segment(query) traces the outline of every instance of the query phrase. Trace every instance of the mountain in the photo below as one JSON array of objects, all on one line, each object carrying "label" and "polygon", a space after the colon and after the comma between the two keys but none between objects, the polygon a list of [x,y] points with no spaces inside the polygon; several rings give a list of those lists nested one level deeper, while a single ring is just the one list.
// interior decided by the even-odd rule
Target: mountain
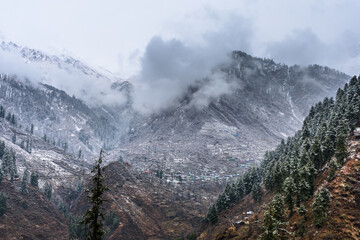
[{"label": "mountain", "polygon": [[[127,95],[131,86],[128,82],[106,76],[102,74],[78,60],[64,55],[59,56],[47,55],[40,51],[19,46],[13,43],[1,42],[0,50],[4,54],[9,54],[13,58],[17,59],[14,64],[18,64],[18,70],[7,69],[6,66],[0,69],[5,72],[0,72],[0,102],[8,111],[17,116],[18,125],[22,125],[24,129],[34,125],[35,135],[43,137],[45,135],[51,142],[55,142],[58,147],[66,147],[67,151],[75,155],[81,150],[83,155],[87,157],[96,156],[101,147],[108,149],[112,147],[117,140],[117,136],[127,127],[127,119],[126,104],[113,104],[109,107],[100,101],[102,97],[106,98],[110,93],[115,99],[117,95],[121,100],[122,94]],[[97,99],[90,95],[92,90],[90,86],[100,85],[108,92],[101,92],[101,88],[97,88]],[[69,91],[79,91],[81,100],[52,85],[52,83]],[[73,85],[77,81],[84,85],[77,89]]]},{"label": "mountain", "polygon": [[281,239],[285,238],[304,239],[358,239],[360,235],[359,224],[357,220],[360,213],[357,204],[360,196],[358,191],[359,179],[357,172],[359,168],[359,154],[360,110],[360,79],[355,76],[341,89],[336,93],[336,100],[327,98],[313,106],[304,121],[303,126],[295,135],[278,145],[276,149],[266,154],[259,168],[249,169],[235,184],[227,185],[224,191],[210,208],[206,219],[208,223],[202,230],[199,239]]},{"label": "mountain", "polygon": [[113,153],[124,157],[145,170],[152,169],[172,169],[186,173],[195,171],[199,175],[209,175],[215,171],[222,176],[235,174],[259,162],[266,151],[274,148],[280,141],[292,135],[299,129],[304,118],[312,105],[326,96],[334,96],[337,90],[350,78],[346,75],[328,68],[316,65],[305,67],[280,64],[268,59],[255,58],[242,52],[233,52],[231,64],[221,67],[219,71],[226,75],[226,79],[236,86],[231,94],[223,95],[211,101],[208,106],[196,107],[192,103],[201,87],[197,86],[191,87],[179,104],[168,109],[131,123],[127,137],[119,146],[121,150]]},{"label": "mountain", "polygon": [[[260,169],[252,167],[258,164],[266,151],[273,149],[281,140],[292,135],[299,129],[307,113],[313,114],[319,109],[310,107],[325,96],[335,96],[336,91],[349,77],[343,73],[324,67],[315,65],[304,67],[279,64],[267,59],[256,58],[241,52],[233,52],[231,63],[215,69],[234,87],[230,93],[210,99],[209,103],[201,106],[194,104],[202,88],[210,83],[206,78],[191,85],[178,104],[147,116],[136,111],[133,105],[135,85],[98,72],[80,61],[65,56],[57,57],[10,43],[2,43],[1,50],[18,53],[22,62],[36,74],[30,74],[19,67],[18,73],[4,70],[0,75],[0,139],[15,157],[15,179],[24,174],[25,169],[39,173],[41,190],[47,181],[53,184],[53,198],[45,203],[40,192],[35,193],[38,206],[47,206],[50,202],[60,207],[66,216],[66,222],[71,234],[77,231],[76,219],[86,208],[84,188],[93,159],[102,147],[106,150],[107,182],[111,189],[106,195],[110,200],[106,206],[112,217],[108,226],[110,239],[137,237],[141,239],[170,239],[184,236],[196,230],[209,205],[228,181],[233,182],[247,169],[253,169],[244,177],[260,176]],[[9,172],[5,180],[7,195],[16,194],[11,199],[21,198],[18,182],[11,184]],[[273,162],[265,168],[269,179],[272,171],[278,171],[272,158],[264,163]],[[28,214],[16,213],[18,217],[28,222]],[[71,85],[77,79],[87,87]],[[120,100],[120,104],[113,104],[110,99]],[[271,193],[265,193],[264,199],[270,199]],[[48,212],[43,212],[41,219],[47,217]],[[60,78],[55,73],[61,71]],[[37,73],[42,78],[37,80]]]}]

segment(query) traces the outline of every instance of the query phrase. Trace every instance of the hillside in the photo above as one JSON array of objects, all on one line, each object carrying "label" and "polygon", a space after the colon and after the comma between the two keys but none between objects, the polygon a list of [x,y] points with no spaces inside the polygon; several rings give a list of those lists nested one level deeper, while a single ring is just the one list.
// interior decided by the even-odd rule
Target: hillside
[{"label": "hillside", "polygon": [[[316,190],[321,186],[329,189],[332,196],[332,201],[327,214],[325,224],[320,228],[313,227],[312,218],[312,211],[308,210],[305,225],[306,232],[303,237],[296,237],[295,239],[360,239],[360,224],[358,220],[360,216],[360,210],[359,206],[360,196],[359,192],[360,186],[360,179],[358,173],[360,169],[360,140],[351,137],[348,142],[348,147],[350,154],[348,160],[341,169],[337,171],[335,178],[329,182],[327,181],[329,174],[329,168],[325,167],[324,171],[316,178]],[[266,206],[274,195],[270,191],[265,191],[263,200],[261,204],[255,202],[250,195],[248,196],[235,206],[227,210],[220,216],[219,221],[215,226],[207,227],[197,239],[214,239],[218,240],[233,239],[257,239],[262,233],[261,226]],[[298,230],[301,217],[297,212],[288,221],[287,230],[295,232]],[[307,209],[311,208],[312,198],[304,204]],[[244,221],[247,223],[242,226],[235,226],[237,221]],[[251,211],[256,212],[249,217],[245,212]]]},{"label": "hillside", "polygon": [[69,238],[67,223],[62,213],[46,198],[44,194],[34,187],[28,184],[28,194],[25,195],[20,192],[21,185],[19,180],[14,181],[14,183],[10,183],[10,181],[2,179],[4,180],[0,184],[0,192],[6,195],[7,201],[7,211],[4,215],[0,217],[0,239],[5,239],[9,240],[16,239],[39,239],[46,240],[51,239],[68,240]]},{"label": "hillside", "polygon": [[231,63],[216,70],[222,72],[226,77],[226,81],[234,84],[232,92],[213,99],[207,105],[200,107],[194,105],[202,85],[191,87],[177,106],[172,107],[130,124],[130,130],[124,141],[113,154],[125,156],[142,169],[147,170],[155,167],[164,169],[168,168],[176,171],[189,172],[197,171],[199,175],[208,174],[214,171],[223,175],[228,174],[235,174],[260,162],[265,152],[274,148],[280,141],[292,135],[299,129],[311,106],[327,96],[334,96],[338,88],[343,86],[350,77],[337,71],[322,66],[312,65],[307,67],[291,66],[276,63],[272,60],[256,58],[241,52],[233,52]]},{"label": "hillside", "polygon": [[[359,157],[359,108],[360,104],[359,100],[360,82],[356,76],[343,89],[339,89],[335,102],[328,98],[312,107],[309,115],[305,118],[303,128],[294,136],[283,142],[272,152],[267,152],[260,168],[250,170],[234,185],[227,187],[224,192],[220,194],[215,204],[210,207],[207,217],[208,224],[203,228],[199,239],[336,239],[359,239],[360,227],[357,220],[359,216],[359,180],[358,171],[360,166]],[[218,217],[211,211],[214,207],[217,211]],[[238,197],[231,200],[235,192]]]},{"label": "hillside", "polygon": [[[108,214],[115,214],[120,220],[120,224],[110,231],[107,239],[175,239],[193,232],[196,226],[200,225],[203,216],[206,211],[206,207],[214,198],[208,192],[207,188],[210,187],[217,191],[222,188],[221,184],[216,187],[205,183],[201,186],[194,185],[192,186],[179,183],[175,185],[168,183],[162,179],[150,175],[146,173],[140,173],[128,165],[119,162],[115,162],[108,165],[105,172],[106,180],[105,184],[111,189],[105,195],[107,202],[105,208]],[[74,207],[70,211],[75,215],[82,215],[87,207],[85,193],[83,193],[78,200],[73,203]]]}]

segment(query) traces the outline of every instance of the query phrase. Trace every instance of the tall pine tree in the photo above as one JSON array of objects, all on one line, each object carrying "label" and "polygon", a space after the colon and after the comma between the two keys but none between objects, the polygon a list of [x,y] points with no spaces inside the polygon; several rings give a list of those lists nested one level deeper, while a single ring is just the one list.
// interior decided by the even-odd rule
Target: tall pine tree
[{"label": "tall pine tree", "polygon": [[104,184],[105,179],[104,172],[105,167],[101,167],[102,161],[102,156],[103,150],[101,150],[100,155],[93,168],[91,172],[93,175],[91,179],[91,189],[87,190],[88,194],[88,200],[92,207],[86,211],[83,217],[83,223],[88,225],[87,240],[100,240],[104,238],[105,232],[103,228],[103,224],[105,217],[103,206],[104,200],[103,198],[104,192],[108,190],[108,189]]}]

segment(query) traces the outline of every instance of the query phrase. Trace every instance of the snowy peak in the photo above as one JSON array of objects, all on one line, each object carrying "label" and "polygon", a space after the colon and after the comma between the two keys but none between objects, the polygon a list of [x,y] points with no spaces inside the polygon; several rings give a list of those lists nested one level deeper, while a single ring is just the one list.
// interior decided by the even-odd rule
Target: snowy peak
[{"label": "snowy peak", "polygon": [[26,47],[23,47],[12,42],[7,42],[1,41],[1,49],[4,51],[13,52],[17,52],[21,54],[22,58],[27,61],[47,63],[56,65],[58,68],[68,70],[68,71],[72,69],[77,69],[87,75],[92,76],[96,78],[104,78],[109,79],[109,77],[102,74],[85,64],[81,61],[71,56],[65,55],[63,54],[58,56],[45,54],[44,52]]}]

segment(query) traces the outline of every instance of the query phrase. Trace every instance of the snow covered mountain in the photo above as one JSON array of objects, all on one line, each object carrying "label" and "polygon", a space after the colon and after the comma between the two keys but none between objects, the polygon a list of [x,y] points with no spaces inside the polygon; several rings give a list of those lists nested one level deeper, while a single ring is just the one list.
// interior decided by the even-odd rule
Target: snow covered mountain
[{"label": "snow covered mountain", "polygon": [[[13,43],[2,42],[0,46],[0,62],[5,62],[0,68],[0,104],[17,117],[17,125],[29,129],[33,125],[35,135],[46,138],[51,143],[77,156],[79,151],[86,157],[97,155],[101,147],[108,149],[116,142],[117,136],[127,127],[126,96],[130,88],[129,83],[106,76],[72,57],[47,55],[39,51],[19,46]],[[119,101],[119,104],[107,102],[107,97]]]},{"label": "snow covered mountain", "polygon": [[[219,67],[219,71],[229,81],[235,83],[231,93],[214,98],[207,104],[200,108],[193,104],[194,99],[199,100],[199,86],[191,86],[183,97],[179,104],[148,116],[136,112],[133,107],[134,87],[131,83],[103,75],[80,61],[71,57],[47,55],[39,51],[9,43],[1,43],[1,51],[20,53],[22,60],[27,67],[17,69],[0,68],[3,72],[0,76],[0,104],[17,116],[18,122],[24,129],[34,125],[36,135],[42,137],[46,135],[48,141],[74,155],[82,154],[87,157],[96,155],[101,147],[112,151],[110,159],[114,160],[122,156],[127,161],[134,163],[139,169],[146,170],[166,169],[183,173],[194,172],[198,175],[224,174],[230,175],[254,164],[261,159],[265,151],[272,149],[280,140],[291,135],[300,128],[303,118],[309,110],[310,106],[325,97],[334,95],[337,89],[349,79],[347,75],[325,67],[314,65],[306,67],[281,65],[269,59],[255,58],[239,51],[233,52],[231,64]],[[67,74],[53,74],[59,72]]]},{"label": "snow covered mountain", "polygon": [[196,86],[190,89],[183,99],[180,104],[135,123],[131,126],[127,141],[123,144],[116,154],[126,156],[143,169],[173,169],[184,173],[195,172],[200,176],[212,176],[220,174],[230,176],[260,160],[266,151],[272,149],[281,139],[285,139],[300,128],[304,117],[308,113],[310,106],[319,101],[326,96],[334,96],[337,89],[350,79],[347,75],[325,67],[313,65],[307,67],[295,66],[290,67],[267,59],[254,58],[242,52],[233,52],[233,59],[230,65],[222,67],[222,72],[226,74],[228,79],[237,83],[233,93],[216,98],[207,106],[200,109],[190,104],[198,90]]}]

